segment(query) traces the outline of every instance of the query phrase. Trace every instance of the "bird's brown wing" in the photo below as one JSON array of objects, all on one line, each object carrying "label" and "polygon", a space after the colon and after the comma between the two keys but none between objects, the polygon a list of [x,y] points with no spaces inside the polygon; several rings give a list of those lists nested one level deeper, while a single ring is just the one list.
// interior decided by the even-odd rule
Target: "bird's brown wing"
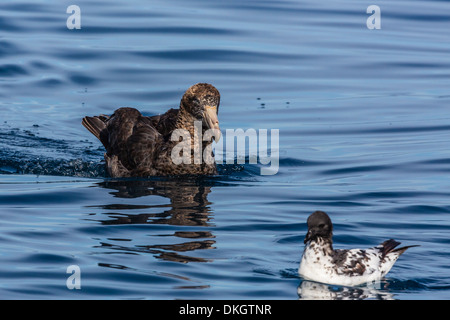
[{"label": "bird's brown wing", "polygon": [[105,139],[106,144],[104,143],[108,155],[111,156],[115,155],[124,166],[130,170],[130,166],[128,154],[128,140],[133,133],[135,125],[137,124],[141,115],[139,111],[133,108],[121,108],[116,110],[106,123],[106,135]]},{"label": "bird's brown wing", "polygon": [[175,128],[178,114],[179,110],[177,109],[169,109],[165,114],[159,115],[151,117],[147,117],[150,121],[155,129],[163,136],[165,137],[170,134],[172,133],[172,132]]},{"label": "bird's brown wing", "polygon": [[155,159],[159,151],[158,149],[162,136],[153,126],[151,122],[145,117],[141,117],[134,125],[132,134],[129,137],[126,142],[127,161],[132,171],[138,168],[145,168],[149,169],[153,167]]},{"label": "bird's brown wing", "polygon": [[137,109],[131,108],[119,108],[110,117],[102,116],[84,118],[82,124],[102,142],[106,149],[107,153],[106,159],[114,159],[108,166],[116,167],[121,166],[123,170],[114,170],[110,169],[110,172],[130,170],[130,172],[138,168],[146,167],[150,168],[156,152],[156,146],[157,142],[162,136],[154,126],[154,122],[147,117],[143,117]]}]

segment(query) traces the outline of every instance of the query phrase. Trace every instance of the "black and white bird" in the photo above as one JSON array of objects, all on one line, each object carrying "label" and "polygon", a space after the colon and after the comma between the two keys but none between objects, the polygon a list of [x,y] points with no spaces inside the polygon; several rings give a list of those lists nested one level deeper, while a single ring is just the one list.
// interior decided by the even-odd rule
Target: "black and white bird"
[{"label": "black and white bird", "polygon": [[379,280],[387,274],[401,254],[405,252],[408,248],[415,247],[415,245],[396,248],[400,243],[392,239],[385,241],[379,245],[365,250],[357,249],[333,249],[332,234],[333,236],[333,226],[330,217],[324,212],[320,211],[316,211],[307,218],[308,231],[304,240],[305,246],[298,271],[300,276],[309,280],[330,284],[348,286],[355,286]]}]

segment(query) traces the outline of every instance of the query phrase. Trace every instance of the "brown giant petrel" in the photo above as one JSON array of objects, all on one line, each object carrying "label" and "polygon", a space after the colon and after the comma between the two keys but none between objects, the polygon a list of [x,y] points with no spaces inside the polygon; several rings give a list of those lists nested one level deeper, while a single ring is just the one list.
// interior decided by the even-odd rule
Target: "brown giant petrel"
[{"label": "brown giant petrel", "polygon": [[[217,115],[220,101],[220,93],[212,84],[199,83],[190,87],[184,94],[181,100],[179,109],[171,109],[161,115],[150,117],[143,116],[136,108],[119,108],[110,116],[103,115],[91,117],[85,116],[81,123],[95,136],[100,140],[106,149],[105,157],[107,170],[112,177],[138,177],[180,175],[213,175],[218,173],[211,149],[212,139],[220,139],[219,123]],[[187,147],[174,149],[183,139],[178,136],[174,139],[172,134],[177,129],[182,129],[178,132],[189,133],[190,143]],[[214,129],[211,137],[206,141],[202,141],[202,137],[208,129]],[[174,161],[174,156],[187,156],[187,161]],[[210,152],[210,158],[207,162],[202,157]],[[199,123],[201,128],[201,134],[197,129]],[[194,157],[200,155],[200,159]],[[186,154],[186,149],[190,154]]]}]

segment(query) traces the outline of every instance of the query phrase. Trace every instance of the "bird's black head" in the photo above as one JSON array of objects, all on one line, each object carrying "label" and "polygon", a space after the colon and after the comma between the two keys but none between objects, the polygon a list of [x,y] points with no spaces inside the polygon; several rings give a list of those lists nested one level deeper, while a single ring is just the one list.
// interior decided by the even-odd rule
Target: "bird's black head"
[{"label": "bird's black head", "polygon": [[210,84],[204,83],[199,83],[190,87],[184,94],[181,100],[180,108],[182,108],[192,115],[196,119],[203,122],[206,129],[215,129],[220,130],[218,118],[218,112],[220,101],[220,93],[215,87]]},{"label": "bird's black head", "polygon": [[308,231],[304,240],[304,244],[310,241],[315,240],[319,237],[325,239],[331,240],[332,236],[333,226],[330,218],[325,212],[321,211],[316,211],[308,217],[307,222],[308,227]]}]

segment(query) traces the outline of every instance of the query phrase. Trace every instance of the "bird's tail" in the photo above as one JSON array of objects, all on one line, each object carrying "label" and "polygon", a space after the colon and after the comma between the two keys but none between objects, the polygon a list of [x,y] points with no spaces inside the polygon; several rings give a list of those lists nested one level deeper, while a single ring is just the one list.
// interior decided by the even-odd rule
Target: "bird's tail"
[{"label": "bird's tail", "polygon": [[98,117],[93,117],[85,116],[82,121],[82,125],[90,132],[100,140],[101,140],[100,135],[101,131],[105,129],[106,129],[106,125],[104,121],[102,121],[102,119]]},{"label": "bird's tail", "polygon": [[393,239],[389,239],[384,242],[380,245],[381,247],[381,251],[383,255],[383,257],[390,253],[395,253],[399,256],[405,252],[408,248],[420,246],[418,245],[412,245],[399,248],[396,249],[397,246],[401,244],[401,243],[396,241]]}]

